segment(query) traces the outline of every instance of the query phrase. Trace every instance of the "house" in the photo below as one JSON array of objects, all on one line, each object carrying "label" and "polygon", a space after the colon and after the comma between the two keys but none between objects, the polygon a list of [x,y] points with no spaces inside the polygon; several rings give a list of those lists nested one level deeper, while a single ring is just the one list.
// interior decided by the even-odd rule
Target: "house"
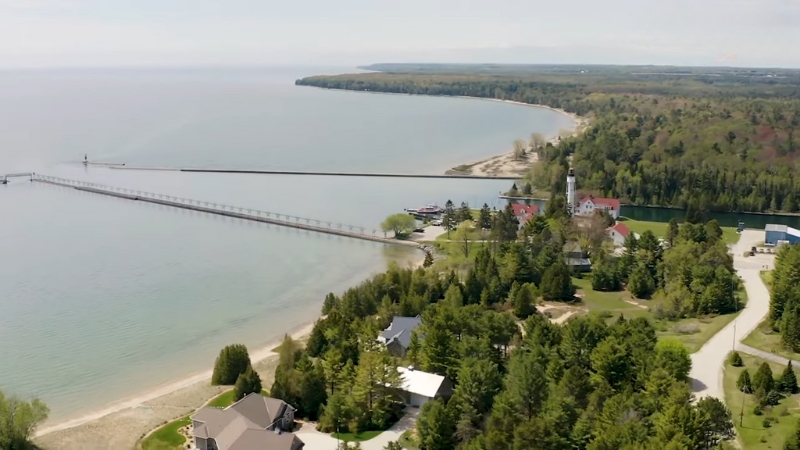
[{"label": "house", "polygon": [[209,407],[199,410],[192,418],[192,427],[191,434],[194,438],[194,445],[197,450],[253,450],[257,449],[290,450],[301,450],[305,445],[295,434],[282,432],[293,428],[295,409],[281,400],[263,396],[257,393],[252,393],[224,409]]},{"label": "house", "polygon": [[421,407],[429,401],[441,398],[449,398],[453,393],[453,385],[451,381],[443,376],[414,369],[412,365],[408,368],[398,367],[398,372],[400,372],[402,381],[400,394],[406,404],[415,407]]},{"label": "house", "polygon": [[591,262],[590,260],[577,242],[567,242],[562,249],[565,256],[565,262],[567,266],[574,271],[582,273],[591,271]]},{"label": "house", "polygon": [[597,211],[603,210],[607,212],[612,218],[617,219],[619,218],[620,208],[620,201],[617,199],[595,197],[590,195],[579,201],[577,208],[573,211],[573,215],[578,216],[592,217]]},{"label": "house", "polygon": [[791,244],[795,244],[800,243],[800,230],[785,225],[773,224],[768,224],[765,228],[765,239],[764,241],[766,245],[778,245],[780,241],[785,241]]},{"label": "house", "polygon": [[631,233],[630,229],[623,223],[619,222],[613,226],[606,229],[608,235],[616,246],[620,247],[624,245],[626,239]]},{"label": "house", "polygon": [[403,357],[406,355],[411,339],[412,331],[420,325],[422,320],[419,316],[413,317],[409,317],[395,316],[392,321],[389,327],[384,330],[378,337],[378,341],[386,345],[387,349],[392,356]]},{"label": "house", "polygon": [[520,227],[524,225],[528,220],[534,216],[539,213],[539,209],[538,205],[529,205],[514,203],[511,204],[512,210],[514,215],[518,220]]}]

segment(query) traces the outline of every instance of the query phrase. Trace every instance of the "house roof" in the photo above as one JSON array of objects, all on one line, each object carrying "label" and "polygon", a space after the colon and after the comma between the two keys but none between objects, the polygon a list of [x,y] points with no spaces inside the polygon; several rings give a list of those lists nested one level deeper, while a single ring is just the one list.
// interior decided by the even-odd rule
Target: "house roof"
[{"label": "house roof", "polygon": [[614,225],[615,226],[610,227],[606,230],[609,230],[607,231],[614,230],[622,236],[627,237],[630,233],[631,232],[629,228],[624,223],[620,222],[619,222]]},{"label": "house roof", "polygon": [[436,396],[445,380],[444,376],[425,372],[410,368],[399,367],[396,369],[400,372],[402,380],[402,389],[405,391],[431,398]]},{"label": "house roof", "polygon": [[538,205],[527,205],[515,203],[511,205],[515,217],[535,215],[538,214],[539,209]]},{"label": "house roof", "polygon": [[590,196],[582,198],[579,202],[579,204],[583,204],[591,200],[594,204],[599,205],[605,206],[618,211],[620,208],[620,201],[617,199],[605,198],[595,197],[590,195]]},{"label": "house roof", "polygon": [[381,333],[381,337],[384,342],[388,344],[395,339],[405,348],[408,348],[411,338],[411,332],[420,325],[422,320],[419,316],[411,317],[395,316],[389,327]]},{"label": "house roof", "polygon": [[290,406],[281,400],[262,396],[256,393],[251,393],[232,405],[224,409],[209,407],[200,410],[191,418],[201,424],[193,428],[192,434],[197,437],[214,439],[220,450],[244,450],[258,448],[265,448],[286,450],[295,449],[294,438],[282,438],[274,432],[267,430]]}]

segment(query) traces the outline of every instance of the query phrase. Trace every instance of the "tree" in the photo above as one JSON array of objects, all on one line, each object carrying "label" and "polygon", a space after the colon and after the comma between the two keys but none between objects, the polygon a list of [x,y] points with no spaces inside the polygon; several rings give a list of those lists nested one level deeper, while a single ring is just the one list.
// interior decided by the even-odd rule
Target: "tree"
[{"label": "tree", "polygon": [[760,365],[752,380],[753,393],[762,390],[766,394],[774,389],[774,383],[773,374],[768,363],[766,361]]},{"label": "tree", "polygon": [[660,339],[655,347],[655,366],[664,369],[676,379],[682,381],[686,380],[690,371],[692,363],[688,351],[682,342],[672,338]]},{"label": "tree", "polygon": [[261,380],[257,372],[252,369],[252,367],[248,367],[244,373],[240,374],[235,383],[234,390],[234,400],[237,401],[243,398],[250,393],[260,393],[262,390]]},{"label": "tree", "polygon": [[392,441],[387,443],[383,450],[403,450],[403,448],[399,442],[395,441]]},{"label": "tree", "polygon": [[732,439],[735,434],[735,430],[730,411],[719,399],[712,397],[704,397],[697,402],[697,408],[704,417],[706,421],[705,434],[706,444],[705,448],[714,448],[720,441]]},{"label": "tree", "polygon": [[737,387],[741,392],[748,393],[753,393],[753,388],[751,378],[748,370],[744,369],[740,374],[737,380]]},{"label": "tree", "polygon": [[787,393],[794,394],[798,392],[798,387],[796,375],[793,369],[792,365],[792,361],[790,360],[787,365],[780,379],[779,378],[778,388],[781,392],[785,392]]},{"label": "tree", "polygon": [[455,430],[456,420],[453,413],[444,402],[442,399],[438,399],[426,402],[421,409],[417,422],[417,431],[419,438],[421,448],[425,450],[450,450],[455,448],[454,436]]},{"label": "tree", "polygon": [[514,147],[513,151],[513,155],[514,159],[518,160],[524,157],[525,155],[525,143],[522,139],[519,139],[515,140],[513,145]]},{"label": "tree", "polygon": [[432,257],[432,252],[428,251],[425,252],[425,257],[423,263],[423,267],[426,268],[430,267],[434,262],[433,255]]},{"label": "tree", "polygon": [[532,150],[538,153],[539,149],[543,147],[546,141],[545,137],[540,133],[533,133],[529,140],[529,145]]},{"label": "tree", "polygon": [[472,221],[472,214],[471,210],[466,202],[462,202],[460,207],[457,213],[457,218],[459,223],[469,220]]},{"label": "tree", "polygon": [[628,291],[636,298],[649,298],[655,289],[654,283],[650,271],[644,263],[639,263],[629,275],[627,287]]},{"label": "tree", "polygon": [[603,257],[592,267],[591,277],[592,289],[598,291],[615,291],[620,289],[621,285],[618,275],[617,265],[614,260],[608,257]]},{"label": "tree", "polygon": [[491,229],[492,225],[492,221],[491,212],[488,205],[485,202],[480,211],[479,216],[479,224],[480,228],[486,230]]},{"label": "tree", "polygon": [[246,346],[239,344],[233,344],[223,348],[215,362],[211,384],[214,385],[233,385],[241,374],[251,367],[251,363]]},{"label": "tree", "polygon": [[450,237],[450,231],[456,228],[458,224],[457,215],[456,211],[455,211],[453,202],[450,200],[448,200],[445,205],[444,211],[441,220],[442,226],[447,232],[448,240]]},{"label": "tree", "polygon": [[381,227],[384,232],[393,232],[395,237],[400,238],[406,236],[416,228],[416,221],[413,216],[403,213],[397,213],[389,216],[382,222]]},{"label": "tree", "polygon": [[632,361],[625,347],[613,336],[602,341],[591,353],[591,366],[594,372],[592,377],[599,382],[606,382],[613,389],[618,390],[622,388],[627,384],[630,373],[631,365]]},{"label": "tree", "polygon": [[519,287],[513,300],[514,308],[514,315],[523,320],[534,314],[536,310],[534,306],[536,295],[536,287],[531,283],[525,283]]},{"label": "tree", "polygon": [[677,219],[673,218],[669,221],[665,239],[666,243],[670,248],[674,246],[676,238],[678,237],[679,229]]},{"label": "tree", "polygon": [[572,283],[569,269],[564,262],[560,261],[549,267],[545,272],[542,278],[541,289],[541,295],[546,300],[550,300],[573,301],[575,293],[575,288]]},{"label": "tree", "polygon": [[26,450],[33,447],[29,441],[33,436],[36,428],[47,419],[49,412],[48,407],[38,399],[34,399],[29,402],[25,402],[13,396],[7,397],[0,390],[0,448],[11,450]]},{"label": "tree", "polygon": [[459,370],[458,383],[451,401],[462,413],[470,407],[477,415],[482,415],[490,410],[494,398],[500,390],[502,385],[502,377],[496,364],[488,360],[476,358],[467,358]]},{"label": "tree", "polygon": [[327,315],[333,308],[338,300],[333,293],[329,293],[325,298],[323,303],[322,314]]},{"label": "tree", "polygon": [[475,228],[474,222],[470,220],[466,220],[459,225],[456,231],[454,239],[457,241],[459,246],[465,257],[468,257],[471,244],[470,241],[470,233],[472,233]]},{"label": "tree", "polygon": [[737,351],[732,351],[729,357],[729,363],[734,367],[739,367],[743,366],[743,361],[740,355]]},{"label": "tree", "polygon": [[783,450],[800,450],[800,420],[798,420],[793,431],[791,435],[787,437],[784,445]]}]

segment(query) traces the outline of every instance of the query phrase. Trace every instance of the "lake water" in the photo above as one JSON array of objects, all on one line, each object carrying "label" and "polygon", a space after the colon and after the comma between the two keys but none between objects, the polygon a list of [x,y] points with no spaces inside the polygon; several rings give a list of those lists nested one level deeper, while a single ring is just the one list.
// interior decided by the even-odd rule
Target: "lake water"
[{"label": "lake water", "polygon": [[[373,228],[388,214],[413,206],[449,200],[501,206],[497,193],[508,188],[505,181],[392,179],[203,174],[115,170],[77,165],[86,152],[91,160],[151,166],[387,171],[441,173],[452,166],[506,152],[513,140],[537,132],[551,135],[571,125],[571,119],[549,110],[477,100],[336,92],[293,86],[294,79],[311,74],[343,72],[349,68],[299,68],[290,69],[184,70],[92,70],[0,72],[0,173],[29,171]],[[220,347],[237,341],[258,348],[316,317],[326,292],[338,292],[383,269],[389,260],[404,262],[420,257],[416,251],[362,241],[252,223],[74,191],[18,179],[0,189],[0,385],[6,393],[41,397],[51,408],[54,421],[71,418],[186,375],[210,368]]]}]

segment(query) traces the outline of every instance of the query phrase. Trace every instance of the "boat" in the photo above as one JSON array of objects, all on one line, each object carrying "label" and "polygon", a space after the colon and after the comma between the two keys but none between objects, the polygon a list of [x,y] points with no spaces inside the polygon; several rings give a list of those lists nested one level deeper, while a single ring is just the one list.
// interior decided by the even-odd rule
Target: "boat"
[{"label": "boat", "polygon": [[407,208],[406,211],[410,214],[420,215],[425,216],[432,216],[440,214],[443,212],[443,209],[439,207],[435,204],[430,204],[420,208]]}]

